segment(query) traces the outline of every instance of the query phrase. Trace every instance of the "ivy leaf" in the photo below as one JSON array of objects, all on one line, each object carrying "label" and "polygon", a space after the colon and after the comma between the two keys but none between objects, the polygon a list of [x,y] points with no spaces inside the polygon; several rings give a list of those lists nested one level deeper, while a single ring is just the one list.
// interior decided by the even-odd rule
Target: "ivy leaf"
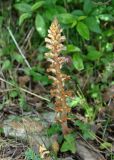
[{"label": "ivy leaf", "polygon": [[44,18],[39,14],[37,14],[35,20],[35,26],[37,31],[40,35],[40,36],[44,38],[46,35],[46,26]]},{"label": "ivy leaf", "polygon": [[75,68],[79,71],[84,69],[84,66],[82,58],[79,53],[75,53],[73,56],[73,64]]},{"label": "ivy leaf", "polygon": [[76,28],[78,32],[84,39],[89,40],[89,30],[87,26],[87,25],[82,22],[78,22],[78,23]]}]

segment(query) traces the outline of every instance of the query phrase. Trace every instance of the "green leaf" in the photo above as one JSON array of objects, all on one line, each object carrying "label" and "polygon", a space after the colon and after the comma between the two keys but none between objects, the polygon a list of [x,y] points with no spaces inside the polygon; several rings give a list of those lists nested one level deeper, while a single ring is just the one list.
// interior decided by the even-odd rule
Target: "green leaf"
[{"label": "green leaf", "polygon": [[31,7],[32,6],[26,3],[17,3],[19,4],[15,4],[14,7],[21,12],[31,13],[30,12],[32,11]]},{"label": "green leaf", "polygon": [[2,68],[2,70],[9,70],[11,67],[11,62],[9,60],[5,60],[3,63]]},{"label": "green leaf", "polygon": [[61,126],[58,124],[52,124],[52,125],[47,131],[48,136],[52,136],[53,135],[61,132]]},{"label": "green leaf", "polygon": [[110,14],[102,14],[100,16],[99,14],[99,18],[102,20],[107,21],[113,21],[114,19],[114,17]]},{"label": "green leaf", "polygon": [[106,51],[109,52],[113,51],[113,44],[112,43],[108,43],[107,41],[106,46]]},{"label": "green leaf", "polygon": [[18,92],[15,90],[14,90],[10,92],[10,97],[14,98],[18,96]]},{"label": "green leaf", "polygon": [[70,52],[80,52],[81,51],[79,47],[78,49],[78,47],[71,44],[70,44],[68,45],[67,46],[67,50],[68,54]]},{"label": "green leaf", "polygon": [[89,46],[88,49],[88,51],[87,58],[92,61],[99,59],[102,55],[102,52],[96,50],[93,46]]},{"label": "green leaf", "polygon": [[32,5],[32,11],[34,11],[41,7],[41,5],[42,7],[45,2],[46,1],[44,1],[40,1],[36,2],[36,3]]},{"label": "green leaf", "polygon": [[100,144],[100,149],[103,149],[101,150],[105,149],[109,148],[107,149],[112,148],[112,144],[108,142],[105,142]]},{"label": "green leaf", "polygon": [[114,7],[114,0],[112,0],[112,4]]},{"label": "green leaf", "polygon": [[24,21],[24,20],[29,18],[33,15],[32,14],[28,13],[23,13],[19,18],[19,25],[21,25]]},{"label": "green leaf", "polygon": [[76,141],[73,134],[69,134],[64,137],[65,139],[64,143],[63,143],[61,148],[61,152],[71,151],[73,153],[77,152],[76,151]]},{"label": "green leaf", "polygon": [[84,39],[89,40],[89,30],[87,26],[87,25],[82,22],[78,22],[78,23],[76,28],[78,32]]},{"label": "green leaf", "polygon": [[73,64],[75,68],[79,71],[83,70],[84,68],[84,66],[82,58],[80,55],[80,53],[75,53],[73,56]]},{"label": "green leaf", "polygon": [[86,123],[81,122],[83,121],[77,120],[74,125],[78,126],[82,132],[84,139],[94,139],[94,134],[90,129],[90,125]]},{"label": "green leaf", "polygon": [[72,14],[75,16],[84,16],[84,12],[81,10],[73,10]]},{"label": "green leaf", "polygon": [[64,24],[69,24],[74,22],[74,20],[75,20],[73,15],[69,13],[61,13],[63,14],[59,14],[58,17],[59,21]]},{"label": "green leaf", "polygon": [[79,97],[74,98],[76,99],[71,100],[71,101],[69,105],[71,108],[75,107],[79,104],[81,103],[79,102],[83,100]]},{"label": "green leaf", "polygon": [[57,6],[56,4],[56,8],[54,7],[49,8],[45,11],[44,15],[45,13],[46,18],[52,21],[54,19],[55,15],[56,17],[60,14],[65,13],[67,12],[65,8],[61,6]]},{"label": "green leaf", "polygon": [[44,38],[46,35],[46,26],[44,18],[39,14],[37,14],[35,20],[35,25],[36,29],[40,35],[40,36]]},{"label": "green leaf", "polygon": [[14,59],[12,60],[15,60],[20,63],[23,63],[24,60],[22,56],[21,55],[16,53],[17,54],[14,54],[12,58]]},{"label": "green leaf", "polygon": [[81,21],[87,18],[87,16],[79,16],[77,20],[80,21]]},{"label": "green leaf", "polygon": [[91,12],[93,8],[93,4],[92,0],[85,0],[84,3],[83,9],[86,14],[90,13]]},{"label": "green leaf", "polygon": [[86,24],[90,30],[97,33],[101,33],[101,30],[96,18],[96,17],[91,16],[91,17],[86,18],[85,21]]}]

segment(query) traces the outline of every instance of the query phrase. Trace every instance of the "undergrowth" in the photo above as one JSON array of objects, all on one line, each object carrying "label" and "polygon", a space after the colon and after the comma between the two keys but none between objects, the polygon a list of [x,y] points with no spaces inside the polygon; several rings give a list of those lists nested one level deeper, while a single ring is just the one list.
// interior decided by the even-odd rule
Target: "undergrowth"
[{"label": "undergrowth", "polygon": [[[60,146],[58,150],[58,155],[60,155],[70,151],[70,153],[74,154],[76,149],[74,143],[79,136],[80,136],[87,141],[91,140],[99,150],[103,151],[105,158],[113,160],[114,156],[112,150],[112,145],[113,129],[112,125],[114,122],[114,113],[113,109],[114,103],[114,44],[113,40],[114,34],[114,29],[113,25],[114,21],[114,1],[112,0],[107,1],[85,0],[62,0],[64,1],[56,0],[42,0],[38,1],[26,0],[0,1],[0,69],[0,107],[1,121],[10,114],[14,114],[16,116],[20,116],[26,113],[37,111],[37,106],[40,102],[42,105],[38,108],[41,112],[45,112],[45,105],[47,110],[56,111],[64,113],[65,107],[68,109],[65,116],[65,121],[67,121],[67,127],[71,129],[68,135],[63,135],[64,131],[59,124],[52,124],[47,132],[51,134],[50,137],[56,133],[59,135],[57,140]],[[67,97],[63,108],[61,108],[60,103],[55,97],[50,97],[50,88],[52,87],[53,83],[52,79],[49,79],[46,71],[49,67],[49,63],[46,59],[45,54],[48,51],[45,45],[44,39],[48,33],[48,28],[56,16],[63,30],[63,34],[67,38],[63,45],[67,48],[61,52],[61,60],[65,61],[62,65],[60,74],[68,75],[69,79],[64,86],[64,91],[72,90],[73,96]],[[35,154],[31,150],[28,150],[25,155],[28,157]],[[0,125],[0,133],[3,134],[2,128]],[[59,121],[64,117],[59,115]],[[62,87],[60,87],[58,92],[61,92]],[[52,77],[55,72],[53,69]],[[46,42],[49,43],[49,38]],[[60,43],[65,39],[63,38]]]}]

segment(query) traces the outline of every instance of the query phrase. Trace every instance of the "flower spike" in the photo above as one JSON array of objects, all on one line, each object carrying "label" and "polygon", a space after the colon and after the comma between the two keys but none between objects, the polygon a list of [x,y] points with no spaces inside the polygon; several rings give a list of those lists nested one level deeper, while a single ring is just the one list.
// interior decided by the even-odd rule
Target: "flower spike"
[{"label": "flower spike", "polygon": [[69,129],[67,125],[68,115],[69,111],[70,113],[70,108],[67,104],[66,102],[66,98],[72,95],[71,91],[69,91],[65,90],[65,81],[70,79],[70,76],[67,75],[62,73],[61,70],[62,67],[65,62],[66,62],[65,57],[60,56],[61,51],[64,50],[65,46],[63,44],[66,38],[62,34],[62,29],[61,29],[59,24],[57,18],[55,18],[52,23],[48,31],[48,34],[46,38],[45,37],[46,46],[49,50],[49,52],[47,53],[45,53],[45,55],[47,59],[50,63],[50,65],[48,69],[47,70],[48,74],[50,71],[52,74],[52,75],[48,77],[53,80],[52,87],[52,88],[50,91],[51,96],[55,98],[55,111],[57,114],[56,119],[61,123],[62,127],[63,134],[65,134],[69,132]]}]

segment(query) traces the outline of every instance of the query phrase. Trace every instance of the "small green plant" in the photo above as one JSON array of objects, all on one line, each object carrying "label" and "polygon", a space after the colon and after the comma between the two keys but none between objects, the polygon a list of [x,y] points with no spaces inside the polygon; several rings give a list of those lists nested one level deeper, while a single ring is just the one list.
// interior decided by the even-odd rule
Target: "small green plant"
[{"label": "small green plant", "polygon": [[85,140],[86,139],[94,139],[95,137],[94,131],[93,133],[91,130],[91,129],[90,125],[79,120],[78,120],[73,124],[76,126],[78,126]]},{"label": "small green plant", "polygon": [[30,148],[28,148],[25,153],[25,156],[26,160],[43,160],[37,155],[36,155],[34,151]]},{"label": "small green plant", "polygon": [[76,141],[75,136],[77,135],[71,134],[67,134],[69,135],[65,135],[64,138],[65,139],[63,143],[61,148],[61,152],[64,152],[71,151],[71,153],[75,153],[76,151]]}]

